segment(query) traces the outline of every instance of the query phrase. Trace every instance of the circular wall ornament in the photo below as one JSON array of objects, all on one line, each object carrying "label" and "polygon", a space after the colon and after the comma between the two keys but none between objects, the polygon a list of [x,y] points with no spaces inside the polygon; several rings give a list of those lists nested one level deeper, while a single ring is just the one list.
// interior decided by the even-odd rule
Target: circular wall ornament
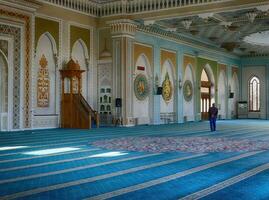
[{"label": "circular wall ornament", "polygon": [[167,102],[171,100],[173,91],[172,88],[172,84],[169,78],[168,72],[166,72],[165,79],[162,84],[162,88],[163,88],[162,92],[162,96],[165,101]]},{"label": "circular wall ornament", "polygon": [[149,87],[148,83],[147,78],[146,76],[142,74],[138,74],[135,79],[134,82],[134,90],[136,98],[141,101],[145,100],[147,98],[149,91]]},{"label": "circular wall ornament", "polygon": [[190,80],[186,80],[184,83],[183,87],[183,91],[184,99],[187,101],[191,101],[193,94],[192,82]]}]

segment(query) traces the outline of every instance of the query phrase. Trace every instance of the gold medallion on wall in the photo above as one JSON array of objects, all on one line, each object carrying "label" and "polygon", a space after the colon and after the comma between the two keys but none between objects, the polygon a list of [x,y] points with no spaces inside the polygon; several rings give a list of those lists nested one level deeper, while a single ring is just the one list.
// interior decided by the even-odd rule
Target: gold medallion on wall
[{"label": "gold medallion on wall", "polygon": [[162,88],[163,88],[162,92],[162,96],[165,102],[166,101],[167,103],[171,100],[172,96],[173,89],[172,88],[172,84],[170,80],[168,72],[166,72],[165,79],[162,84]]},{"label": "gold medallion on wall", "polygon": [[141,101],[145,100],[148,96],[149,92],[149,87],[148,83],[147,78],[146,76],[142,74],[138,74],[134,81],[134,92],[137,99]]}]

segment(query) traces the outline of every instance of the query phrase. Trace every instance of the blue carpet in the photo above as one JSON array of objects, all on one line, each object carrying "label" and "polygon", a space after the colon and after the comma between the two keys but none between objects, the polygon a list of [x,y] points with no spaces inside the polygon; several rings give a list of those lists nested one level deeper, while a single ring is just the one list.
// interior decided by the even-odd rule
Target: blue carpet
[{"label": "blue carpet", "polygon": [[[125,137],[153,136],[164,137],[170,136],[187,137],[223,137],[227,138],[269,141],[269,121],[261,120],[226,120],[218,121],[217,132],[210,132],[208,122],[163,125],[155,126],[142,126],[123,128],[114,128],[109,127],[89,130],[67,129],[60,129],[8,132],[0,133],[0,199],[25,199],[29,200],[44,199],[105,199],[109,198],[121,200],[140,199],[197,199],[223,199],[227,200],[242,199],[269,199],[269,151],[251,152],[234,152],[202,153],[204,154],[182,152],[160,153],[152,153],[129,151],[106,150],[89,145],[92,141]],[[65,150],[62,148],[75,148],[67,151],[46,154],[41,150]],[[4,149],[5,147],[17,147],[19,149]]]}]

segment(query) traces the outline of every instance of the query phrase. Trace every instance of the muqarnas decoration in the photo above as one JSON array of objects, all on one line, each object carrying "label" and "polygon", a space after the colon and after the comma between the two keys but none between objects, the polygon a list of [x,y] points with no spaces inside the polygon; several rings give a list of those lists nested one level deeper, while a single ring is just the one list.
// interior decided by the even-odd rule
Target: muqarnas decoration
[{"label": "muqarnas decoration", "polygon": [[147,78],[146,76],[142,74],[138,74],[135,79],[134,82],[134,90],[136,98],[141,101],[145,100],[148,96],[149,92],[149,87],[148,83]]},{"label": "muqarnas decoration", "polygon": [[166,72],[165,79],[162,84],[162,96],[165,101],[168,102],[171,100],[173,91],[172,86],[172,84],[170,80],[168,72]]},{"label": "muqarnas decoration", "polygon": [[39,62],[40,66],[38,74],[37,83],[37,106],[40,107],[49,107],[49,99],[50,83],[48,67],[47,68],[48,63],[46,58],[43,54]]},{"label": "muqarnas decoration", "polygon": [[192,82],[190,80],[186,80],[184,83],[183,87],[183,91],[184,99],[189,102],[190,101],[191,101],[193,95],[193,91]]}]

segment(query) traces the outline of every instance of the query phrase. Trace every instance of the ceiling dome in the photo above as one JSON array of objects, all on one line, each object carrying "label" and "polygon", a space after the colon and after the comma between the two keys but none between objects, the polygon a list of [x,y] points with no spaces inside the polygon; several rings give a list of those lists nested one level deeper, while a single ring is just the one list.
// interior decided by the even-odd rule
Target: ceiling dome
[{"label": "ceiling dome", "polygon": [[251,34],[250,35],[245,37],[243,40],[247,43],[255,45],[264,46],[268,46],[269,48],[269,31],[261,31],[263,32],[259,32]]}]

